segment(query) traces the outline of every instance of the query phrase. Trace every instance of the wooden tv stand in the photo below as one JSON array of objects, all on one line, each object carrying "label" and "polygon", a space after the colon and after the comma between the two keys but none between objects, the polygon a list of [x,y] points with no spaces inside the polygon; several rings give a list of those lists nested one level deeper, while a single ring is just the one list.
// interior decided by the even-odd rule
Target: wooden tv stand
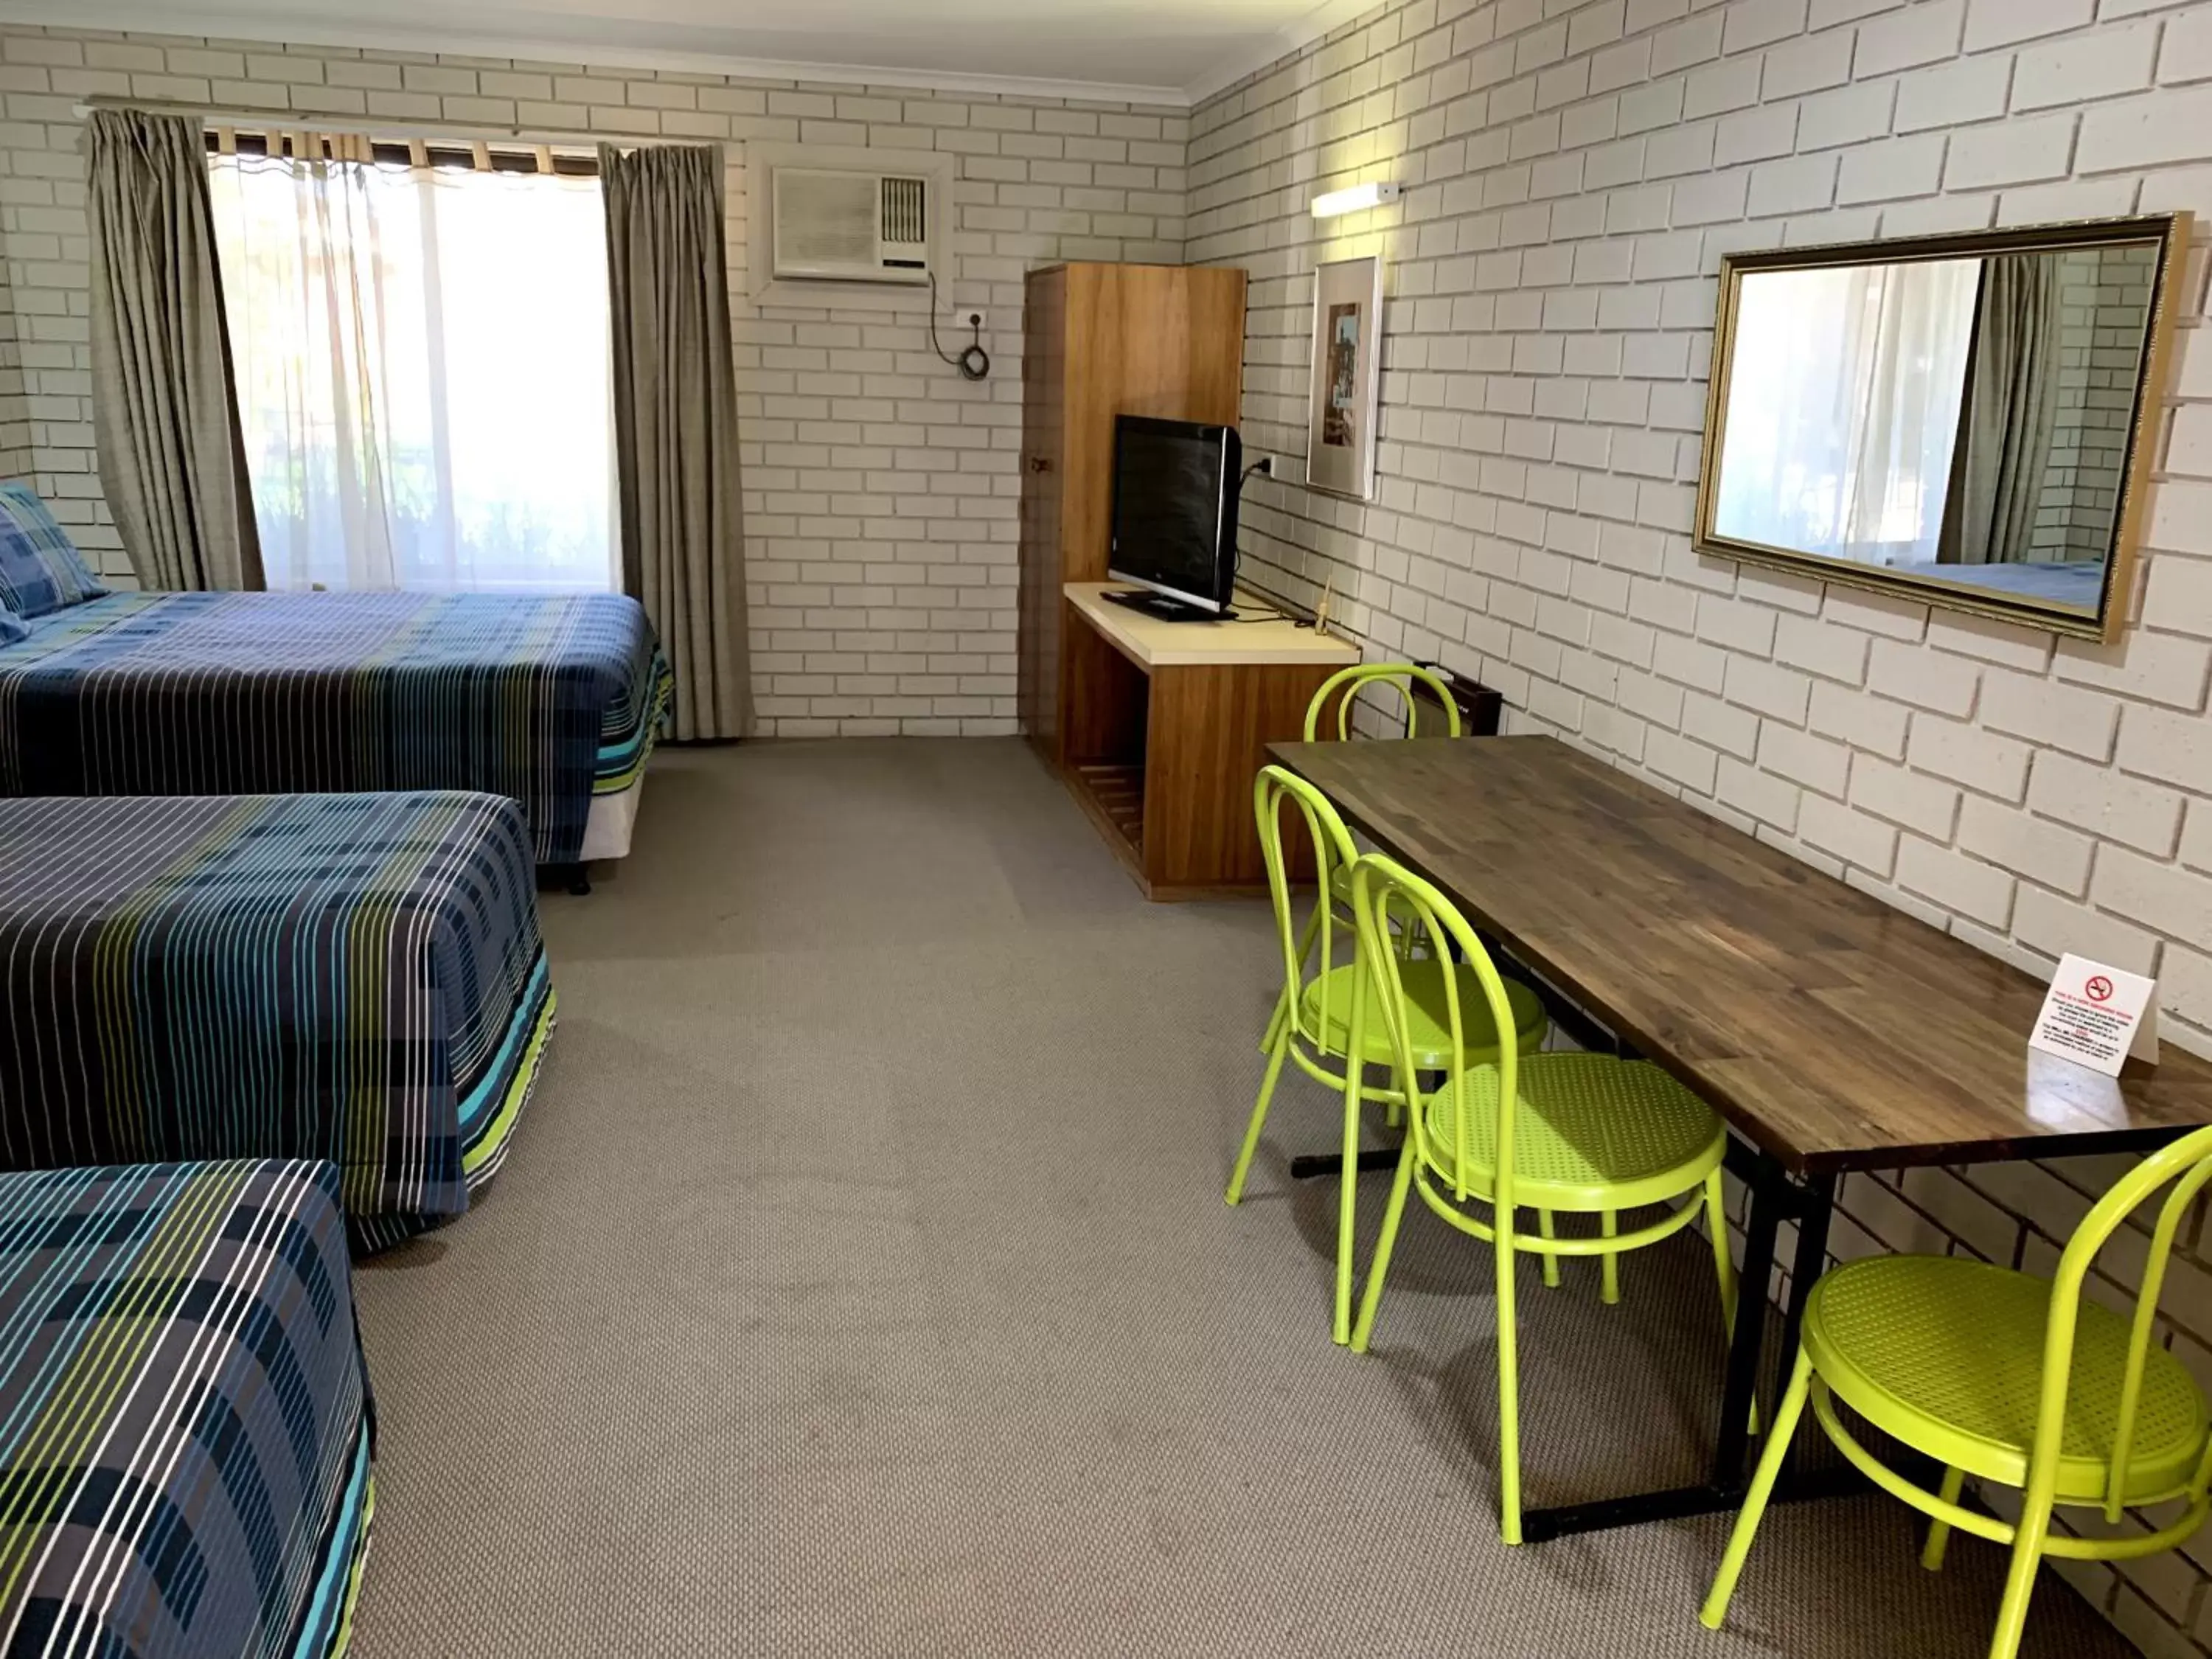
[{"label": "wooden tv stand", "polygon": [[1066,583],[1057,759],[1069,787],[1150,899],[1171,899],[1265,890],[1266,873],[1253,815],[1253,781],[1270,742],[1299,737],[1310,697],[1330,674],[1360,659],[1355,645],[1276,617],[1264,602],[1237,600],[1243,615],[1269,617],[1267,621],[1164,623],[1103,599],[1124,584]]}]

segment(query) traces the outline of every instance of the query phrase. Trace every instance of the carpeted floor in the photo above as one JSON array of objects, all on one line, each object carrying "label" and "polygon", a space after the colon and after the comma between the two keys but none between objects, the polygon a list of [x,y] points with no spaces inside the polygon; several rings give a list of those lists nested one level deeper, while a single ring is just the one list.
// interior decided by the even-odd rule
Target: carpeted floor
[{"label": "carpeted floor", "polygon": [[[544,897],[562,1014],[546,1073],[500,1181],[462,1222],[367,1264],[357,1282],[381,1419],[376,1540],[358,1617],[358,1659],[488,1656],[1020,1656],[1395,1655],[1971,1659],[1984,1651],[2002,1560],[1995,1547],[1961,1538],[1945,1575],[1921,1572],[1909,1515],[1873,1498],[1776,1510],[1723,1636],[1693,1618],[1725,1532],[1718,1519],[1506,1549],[1497,1538],[1490,1257],[1413,1206],[1371,1358],[1348,1356],[1326,1331],[1333,1184],[1289,1187],[1287,1153],[1326,1145],[1335,1103],[1313,1085],[1286,1082],[1247,1204],[1228,1210],[1219,1191],[1255,1087],[1278,960],[1261,904],[1145,905],[1056,783],[1014,742],[845,743],[665,753],[654,764],[634,854],[587,898]],[[1625,1267],[1626,1305],[1601,1308],[1590,1268],[1548,1294],[1524,1273],[1524,1458],[1532,1504],[1607,1494],[1691,1478],[1712,1429],[1722,1343],[1708,1262],[1692,1247]],[[2128,1650],[2063,1585],[2047,1580],[2031,1625],[2031,1654],[2102,1656]]]}]

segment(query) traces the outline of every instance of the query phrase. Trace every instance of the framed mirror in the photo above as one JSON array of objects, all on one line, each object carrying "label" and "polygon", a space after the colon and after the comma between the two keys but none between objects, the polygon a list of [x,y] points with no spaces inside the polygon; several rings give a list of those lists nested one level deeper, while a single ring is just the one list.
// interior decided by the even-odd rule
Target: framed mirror
[{"label": "framed mirror", "polygon": [[2112,640],[2124,623],[2190,221],[2180,214],[1725,256],[1694,534],[1698,550],[2082,636]]}]

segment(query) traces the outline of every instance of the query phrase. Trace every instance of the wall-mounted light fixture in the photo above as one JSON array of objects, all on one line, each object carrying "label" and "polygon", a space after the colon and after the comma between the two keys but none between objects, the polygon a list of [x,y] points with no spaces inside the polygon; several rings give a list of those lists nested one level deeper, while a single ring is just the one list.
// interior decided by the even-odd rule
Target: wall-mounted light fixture
[{"label": "wall-mounted light fixture", "polygon": [[1371,182],[1324,194],[1311,203],[1311,216],[1317,219],[1329,218],[1369,210],[1399,198],[1402,192],[1402,185],[1395,182]]}]

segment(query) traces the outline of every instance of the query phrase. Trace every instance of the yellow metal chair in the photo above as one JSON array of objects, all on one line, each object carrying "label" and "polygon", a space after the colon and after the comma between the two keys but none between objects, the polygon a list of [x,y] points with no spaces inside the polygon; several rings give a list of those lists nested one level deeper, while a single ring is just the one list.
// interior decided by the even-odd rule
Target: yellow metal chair
[{"label": "yellow metal chair", "polygon": [[1317,690],[1309,704],[1304,731],[1304,742],[1324,741],[1323,723],[1333,700],[1336,707],[1335,737],[1340,741],[1352,738],[1351,714],[1360,694],[1371,685],[1386,684],[1396,688],[1404,706],[1404,737],[1410,738],[1419,736],[1419,708],[1413,689],[1417,683],[1429,690],[1441,707],[1445,735],[1455,738],[1462,735],[1460,712],[1443,678],[1431,670],[1408,663],[1357,664],[1330,677]]},{"label": "yellow metal chair", "polygon": [[[1737,1298],[1723,1212],[1721,1168],[1727,1132],[1711,1109],[1657,1067],[1591,1053],[1478,1054],[1465,1039],[1509,1018],[1508,991],[1473,929],[1441,891],[1384,855],[1369,854],[1353,866],[1353,906],[1358,930],[1353,1045],[1372,1042],[1367,1024],[1379,1018],[1401,1078],[1408,1078],[1407,1132],[1350,1346],[1366,1352],[1410,1186],[1450,1225],[1495,1245],[1502,1525],[1506,1543],[1521,1542],[1515,1255],[1610,1257],[1659,1243],[1687,1227],[1703,1207],[1709,1221],[1724,1318],[1732,1328]],[[1466,973],[1445,982],[1443,1007],[1418,1014],[1406,963],[1391,944],[1392,925],[1418,933],[1438,958],[1457,946]],[[1605,1225],[1601,1237],[1557,1238],[1547,1224],[1534,1239],[1521,1232],[1516,1212],[1525,1206],[1547,1218],[1553,1212],[1597,1213]],[[1413,1078],[1416,1042],[1428,1042],[1447,1076],[1426,1097]],[[1620,1212],[1670,1203],[1677,1206],[1662,1218],[1622,1235],[1615,1221]],[[1468,1210],[1471,1203],[1488,1209],[1488,1221]]]},{"label": "yellow metal chair", "polygon": [[[1720,1628],[1795,1428],[1808,1401],[1828,1437],[1874,1483],[1933,1518],[1922,1563],[1939,1570],[1953,1528],[2010,1547],[2012,1556],[1990,1659],[2014,1659],[2042,1556],[2105,1561],[2145,1558],[2185,1542],[2206,1520],[2212,1474],[2212,1419],[2203,1392],[2178,1359],[2154,1342],[2155,1311],[2178,1227],[2212,1172],[2212,1128],[2175,1141],[2115,1184],[2078,1226],[2051,1281],[1966,1259],[1918,1256],[1874,1257],[1829,1272],[1807,1298],[1801,1353],[1701,1620]],[[2106,1243],[2133,1212],[2166,1184],[2132,1320],[2081,1297],[2083,1279]],[[2056,1506],[2094,1508],[2116,1523],[2123,1509],[2179,1500],[2179,1517],[2152,1531],[2120,1538],[2079,1538],[2051,1532]],[[1945,1466],[1940,1492],[1932,1493],[1899,1475],[1861,1446],[1838,1416],[1837,1400],[1897,1441]],[[2022,1490],[2016,1524],[1968,1510],[1957,1502],[1966,1476]]]},{"label": "yellow metal chair", "polygon": [[[1405,737],[1420,737],[1420,705],[1413,696],[1413,686],[1425,686],[1444,712],[1444,738],[1460,735],[1460,708],[1440,675],[1410,661],[1364,661],[1330,674],[1305,708],[1305,742],[1327,744],[1328,706],[1336,706],[1336,740],[1340,744],[1352,742],[1352,709],[1369,686],[1392,686],[1405,708]],[[1329,896],[1348,911],[1352,904],[1352,866],[1347,860],[1329,875]],[[1409,946],[1409,940],[1401,940],[1401,950]]]},{"label": "yellow metal chair", "polygon": [[[1317,894],[1331,891],[1331,878],[1358,857],[1343,822],[1322,793],[1286,769],[1262,767],[1255,781],[1255,805],[1285,969],[1285,986],[1267,1034],[1267,1066],[1224,1197],[1231,1206],[1238,1203],[1285,1062],[1291,1060],[1309,1076],[1346,1096],[1345,1170],[1341,1198],[1334,1328],[1339,1343],[1349,1340],[1355,1169],[1360,1103],[1365,1099],[1402,1107],[1408,1079],[1420,1068],[1442,1069],[1455,1054],[1481,1058],[1496,1054],[1501,1029],[1513,1031],[1516,1048],[1539,1048],[1550,1026],[1541,1002],[1529,988],[1514,983],[1492,999],[1478,995],[1474,969],[1443,957],[1402,963],[1397,980],[1405,1002],[1405,1042],[1396,1044],[1384,1032],[1380,1017],[1362,1021],[1355,1006],[1355,965],[1336,963],[1336,939],[1344,931],[1333,903],[1316,898],[1313,916],[1302,932],[1297,925],[1282,821],[1288,805],[1301,814],[1315,851]],[[1366,1063],[1399,1067],[1388,1089],[1368,1087],[1362,1074]],[[1455,1011],[1470,1004],[1463,1023]]]},{"label": "yellow metal chair", "polygon": [[[1419,737],[1421,705],[1414,692],[1417,684],[1429,690],[1440,711],[1444,736],[1456,739],[1463,734],[1461,711],[1444,679],[1432,670],[1413,663],[1383,662],[1357,665],[1337,672],[1323,683],[1309,703],[1303,733],[1304,742],[1328,741],[1328,713],[1334,704],[1335,741],[1352,741],[1352,713],[1362,692],[1371,686],[1386,684],[1395,690],[1402,707],[1403,738]],[[1348,861],[1334,870],[1328,888],[1333,898],[1350,913],[1352,867]],[[1609,1254],[1602,1258],[1602,1298],[1608,1305],[1619,1302],[1617,1257]],[[1547,1286],[1557,1287],[1561,1281],[1557,1258],[1546,1258],[1543,1269]],[[1407,933],[1394,935],[1400,953],[1409,955],[1419,948],[1418,941]],[[1548,1232],[1553,1226],[1553,1217],[1547,1211],[1540,1215],[1540,1225]],[[1609,1231],[1616,1223],[1610,1215],[1603,1222]]]},{"label": "yellow metal chair", "polygon": [[[1432,671],[1415,664],[1383,662],[1356,665],[1334,673],[1319,687],[1308,705],[1303,734],[1304,742],[1327,741],[1327,718],[1334,703],[1335,741],[1352,740],[1352,715],[1361,694],[1371,686],[1389,685],[1396,690],[1402,704],[1404,738],[1419,736],[1420,707],[1413,690],[1417,684],[1427,689],[1440,707],[1445,735],[1455,739],[1463,735],[1460,711],[1442,678]],[[1338,903],[1349,908],[1351,867],[1349,860],[1334,869],[1328,890]]]}]

